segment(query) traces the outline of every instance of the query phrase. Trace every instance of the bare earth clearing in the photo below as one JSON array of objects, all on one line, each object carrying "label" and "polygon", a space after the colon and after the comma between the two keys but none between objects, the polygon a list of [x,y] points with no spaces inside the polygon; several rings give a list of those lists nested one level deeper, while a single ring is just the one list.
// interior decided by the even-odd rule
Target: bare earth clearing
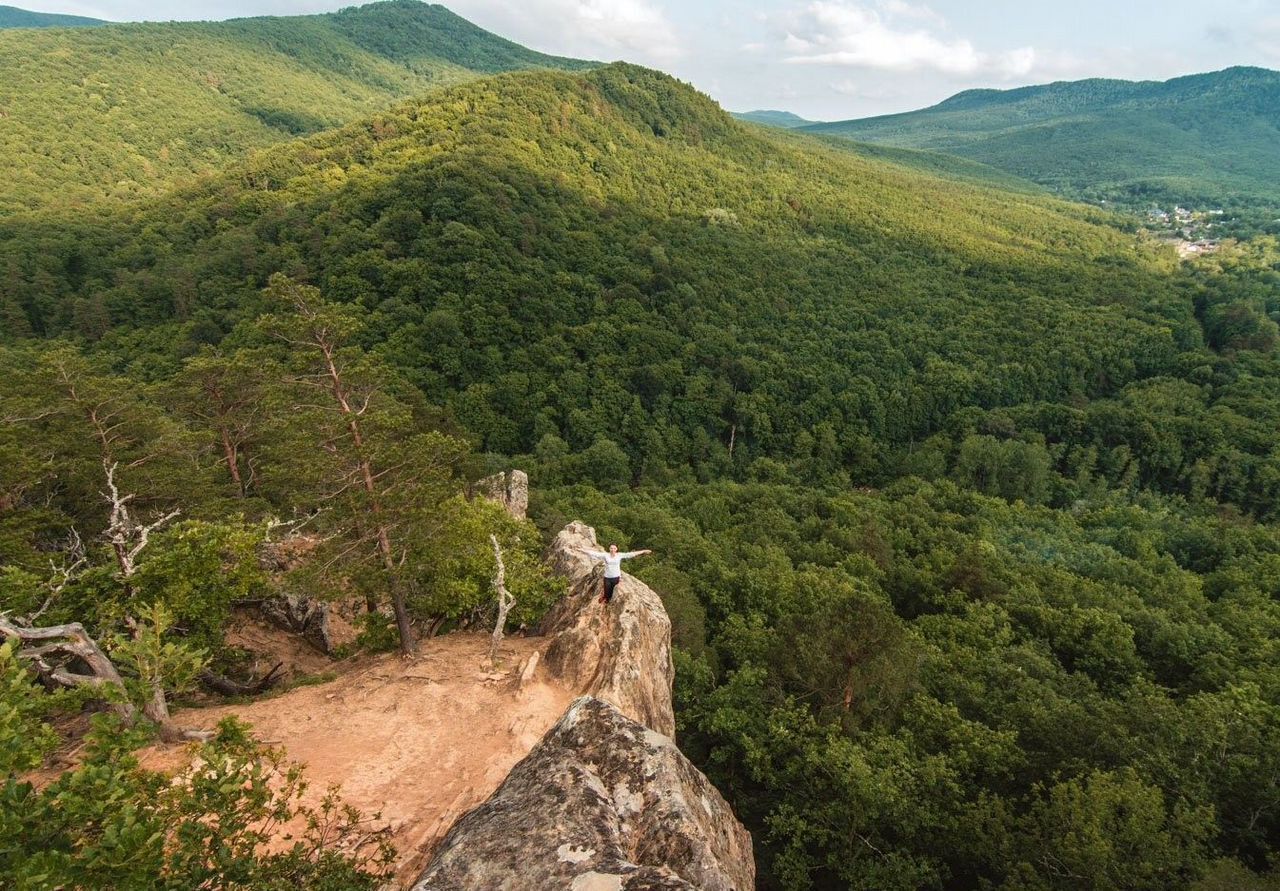
[{"label": "bare earth clearing", "polygon": [[[398,850],[397,877],[402,886],[416,878],[431,850],[458,817],[488,798],[516,764],[563,714],[574,695],[557,684],[544,682],[540,673],[517,692],[513,674],[531,654],[550,642],[545,638],[507,638],[502,647],[502,664],[495,673],[488,664],[488,635],[460,633],[423,641],[419,658],[405,662],[395,654],[329,665],[340,677],[324,684],[302,687],[252,703],[185,709],[174,714],[180,726],[211,729],[223,716],[234,715],[251,724],[258,739],[284,749],[291,759],[307,763],[308,803],[317,804],[330,784],[341,784],[343,799],[368,813],[380,811]],[[179,770],[187,761],[188,746],[154,746],[143,755],[143,764],[154,769]]]}]

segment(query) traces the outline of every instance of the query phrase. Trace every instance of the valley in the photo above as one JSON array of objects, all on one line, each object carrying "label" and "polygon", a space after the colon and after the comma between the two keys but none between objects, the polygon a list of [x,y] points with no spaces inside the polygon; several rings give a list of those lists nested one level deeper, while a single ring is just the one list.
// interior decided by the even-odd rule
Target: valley
[{"label": "valley", "polygon": [[[548,56],[481,29],[440,6],[393,0],[316,16],[0,30],[0,152],[12,172],[0,190],[0,614],[10,640],[0,648],[0,873],[20,888],[360,888],[578,885],[803,889],[1271,889],[1280,829],[1280,286],[1272,70],[1240,67],[1162,82],[1086,81],[963,93],[924,111],[820,125],[779,111],[731,115],[697,86],[645,65]],[[653,551],[628,563],[618,603],[599,604],[591,548]],[[316,616],[340,609],[343,634],[316,645]],[[312,785],[286,801],[292,776],[284,758],[304,762]],[[507,633],[496,668],[486,656],[494,625]],[[118,670],[89,676],[88,653]]]}]

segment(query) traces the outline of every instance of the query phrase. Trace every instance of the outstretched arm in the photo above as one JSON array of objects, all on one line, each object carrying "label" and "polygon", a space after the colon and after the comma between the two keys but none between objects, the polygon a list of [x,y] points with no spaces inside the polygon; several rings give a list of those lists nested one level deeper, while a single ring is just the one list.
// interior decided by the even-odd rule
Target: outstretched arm
[{"label": "outstretched arm", "polygon": [[580,552],[595,560],[599,560],[603,559],[607,556],[606,552],[583,548],[579,548]]},{"label": "outstretched arm", "polygon": [[649,549],[626,552],[618,555],[624,559],[628,559],[646,555],[654,553]]}]

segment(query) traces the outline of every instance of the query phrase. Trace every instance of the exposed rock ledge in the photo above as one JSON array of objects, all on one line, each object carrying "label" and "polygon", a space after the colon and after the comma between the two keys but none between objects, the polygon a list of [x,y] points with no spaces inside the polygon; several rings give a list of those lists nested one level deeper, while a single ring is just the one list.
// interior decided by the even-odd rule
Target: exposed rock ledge
[{"label": "exposed rock ledge", "polygon": [[608,607],[596,602],[601,590],[601,572],[583,550],[600,550],[593,528],[575,521],[560,532],[549,549],[548,560],[556,571],[570,579],[570,591],[547,615],[540,628],[541,635],[554,638],[542,657],[548,673],[560,678],[570,688],[613,704],[626,716],[667,736],[674,736],[675,726],[671,692],[674,675],[671,654],[671,623],[659,596],[644,583],[625,573]]},{"label": "exposed rock ledge", "polygon": [[511,772],[495,794],[452,826],[413,891],[658,891],[665,888],[746,891],[755,885],[751,837],[707,778],[679,752],[673,739],[671,624],[659,596],[646,585],[625,573],[610,605],[599,604],[600,571],[583,551],[599,549],[593,529],[575,521],[558,534],[547,555],[552,567],[569,579],[570,591],[545,618],[540,631],[553,639],[544,652],[540,670],[559,677],[569,689],[585,693]]},{"label": "exposed rock ledge", "polygon": [[529,486],[527,474],[519,469],[490,475],[472,484],[467,491],[467,498],[484,498],[502,505],[511,516],[522,520],[526,518],[529,498]]},{"label": "exposed rock ledge", "polygon": [[478,889],[601,891],[655,891],[659,889],[705,889],[709,891],[747,891],[755,885],[751,839],[718,791],[678,750],[672,740],[625,717],[610,704],[588,696],[576,699],[559,721],[509,775],[493,796],[454,825],[413,891],[472,891]]}]

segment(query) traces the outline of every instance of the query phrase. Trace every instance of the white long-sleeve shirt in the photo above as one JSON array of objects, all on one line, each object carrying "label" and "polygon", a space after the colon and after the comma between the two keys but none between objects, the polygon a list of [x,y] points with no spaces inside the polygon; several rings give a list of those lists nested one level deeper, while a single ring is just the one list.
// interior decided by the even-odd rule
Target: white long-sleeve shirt
[{"label": "white long-sleeve shirt", "polygon": [[604,578],[621,578],[621,561],[639,556],[641,552],[620,552],[613,554],[604,551],[584,550],[585,554],[595,560],[602,560],[605,564]]}]

